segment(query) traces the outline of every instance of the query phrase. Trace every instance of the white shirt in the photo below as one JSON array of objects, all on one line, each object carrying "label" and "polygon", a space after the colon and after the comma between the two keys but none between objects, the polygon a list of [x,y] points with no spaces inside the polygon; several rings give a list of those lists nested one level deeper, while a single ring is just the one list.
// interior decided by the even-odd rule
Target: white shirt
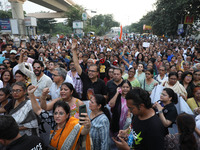
[{"label": "white shirt", "polygon": [[74,83],[72,79],[69,75],[66,75],[65,81],[63,82],[68,82],[72,84],[74,86],[72,87],[76,87],[74,85]]},{"label": "white shirt", "polygon": [[50,93],[49,91],[49,95],[51,95],[51,98],[52,100],[60,97],[60,88],[61,86],[57,88],[57,86],[55,82],[53,82],[49,89]]},{"label": "white shirt", "polygon": [[3,88],[3,83],[0,79],[0,88]]},{"label": "white shirt", "polygon": [[[13,69],[13,75],[15,79],[15,74],[17,70],[19,70],[18,64],[19,65],[18,63]],[[30,71],[33,71],[33,68],[31,63],[29,63],[25,62],[25,66],[26,64],[30,69]]]},{"label": "white shirt", "polygon": [[37,81],[37,77],[34,72],[31,71],[26,68],[25,67],[24,63],[20,63],[22,64],[18,64],[19,68],[19,70],[20,70],[31,79],[31,81],[32,85],[37,86],[38,86],[38,87],[34,93],[36,97],[40,97],[44,88],[50,88],[51,84],[52,86],[52,81],[50,77],[49,77],[44,74],[43,75],[39,80],[40,81]]}]

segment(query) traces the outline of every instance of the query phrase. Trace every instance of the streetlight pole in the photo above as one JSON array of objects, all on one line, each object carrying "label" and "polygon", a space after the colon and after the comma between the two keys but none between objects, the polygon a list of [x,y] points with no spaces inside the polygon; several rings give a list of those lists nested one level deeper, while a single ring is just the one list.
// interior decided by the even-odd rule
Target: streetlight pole
[{"label": "streetlight pole", "polygon": [[[91,13],[96,13],[96,11],[91,10]],[[91,28],[92,26],[92,16],[91,18]]]}]

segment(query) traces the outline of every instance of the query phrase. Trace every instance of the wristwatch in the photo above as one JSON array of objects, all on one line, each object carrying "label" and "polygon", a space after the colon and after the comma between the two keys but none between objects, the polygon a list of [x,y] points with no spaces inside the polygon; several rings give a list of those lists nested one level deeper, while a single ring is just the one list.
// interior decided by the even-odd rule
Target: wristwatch
[{"label": "wristwatch", "polygon": [[158,111],[158,114],[163,113],[162,109],[161,111]]}]

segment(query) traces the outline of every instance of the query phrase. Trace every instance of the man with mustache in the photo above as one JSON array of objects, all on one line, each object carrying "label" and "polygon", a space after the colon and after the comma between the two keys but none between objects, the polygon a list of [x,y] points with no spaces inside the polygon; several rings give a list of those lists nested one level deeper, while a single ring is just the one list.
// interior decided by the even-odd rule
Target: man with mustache
[{"label": "man with mustache", "polygon": [[51,78],[44,74],[43,69],[44,71],[44,66],[43,62],[39,61],[40,60],[35,60],[32,65],[33,65],[33,72],[27,69],[24,64],[23,62],[23,58],[24,56],[25,50],[22,50],[20,54],[19,63],[19,70],[21,71],[31,79],[31,81],[32,85],[37,86],[38,86],[38,87],[34,94],[35,94],[36,98],[38,98],[39,99],[42,93],[42,90],[45,88],[49,88],[51,86],[52,82]]}]

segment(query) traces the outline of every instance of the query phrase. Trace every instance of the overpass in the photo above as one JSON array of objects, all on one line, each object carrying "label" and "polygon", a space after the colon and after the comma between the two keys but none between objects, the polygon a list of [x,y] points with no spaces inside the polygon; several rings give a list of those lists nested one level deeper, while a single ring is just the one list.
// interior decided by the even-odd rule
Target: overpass
[{"label": "overpass", "polygon": [[[29,16],[37,18],[63,18],[65,13],[66,12],[70,9],[68,8],[74,7],[76,4],[71,0],[29,0],[31,2],[38,4],[42,6],[50,9],[56,12],[50,13],[34,13],[26,14],[26,16]],[[23,8],[23,3],[27,1],[27,0],[7,0],[11,3],[13,18],[17,18],[24,19]]]}]

